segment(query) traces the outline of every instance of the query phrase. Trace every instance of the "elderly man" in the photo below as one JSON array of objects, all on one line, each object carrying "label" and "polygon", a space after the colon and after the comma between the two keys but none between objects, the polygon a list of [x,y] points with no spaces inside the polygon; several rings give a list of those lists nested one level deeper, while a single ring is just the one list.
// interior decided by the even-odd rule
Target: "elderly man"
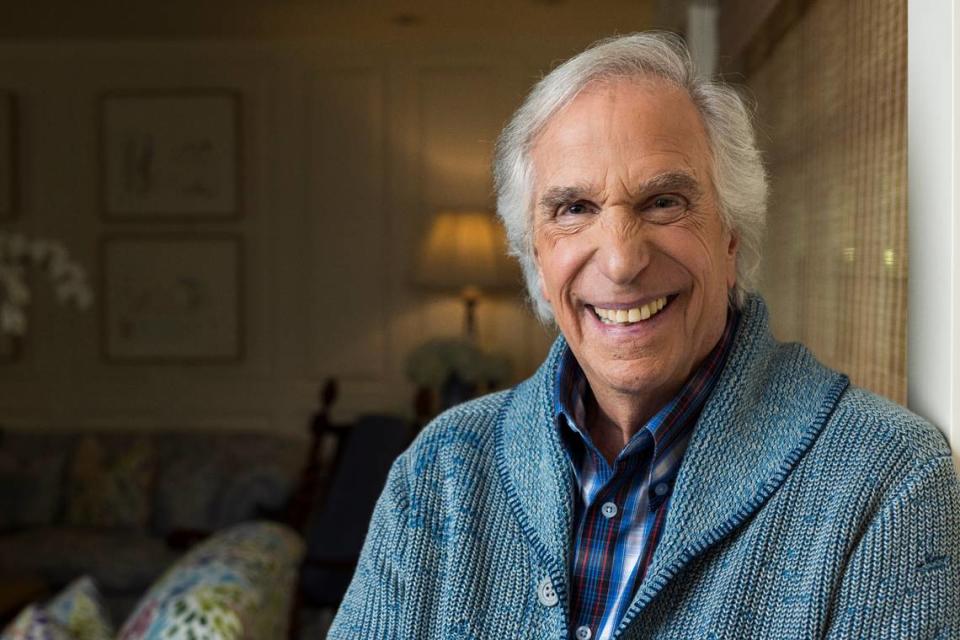
[{"label": "elderly man", "polygon": [[960,638],[960,489],[947,446],[936,429],[903,409],[850,385],[846,377],[821,366],[803,346],[778,344],[770,335],[764,303],[751,293],[765,209],[766,183],[748,112],[734,90],[695,76],[683,44],[664,34],[640,34],[601,42],[556,69],[536,86],[500,137],[496,161],[498,206],[539,315],[555,321],[562,333],[538,373],[517,387],[457,407],[439,417],[396,462],[374,515],[358,569],[331,631],[330,638]]}]

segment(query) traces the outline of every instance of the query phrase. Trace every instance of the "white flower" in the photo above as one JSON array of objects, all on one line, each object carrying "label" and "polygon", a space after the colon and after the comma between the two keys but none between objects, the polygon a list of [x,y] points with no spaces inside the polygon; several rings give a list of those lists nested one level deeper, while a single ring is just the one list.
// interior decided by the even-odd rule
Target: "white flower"
[{"label": "white flower", "polygon": [[11,234],[0,231],[0,334],[23,335],[27,328],[27,317],[25,307],[30,302],[31,294],[25,278],[25,268],[35,266],[45,270],[53,284],[54,292],[58,301],[65,304],[71,304],[82,310],[88,309],[93,304],[93,293],[87,281],[86,273],[81,265],[71,260],[63,243],[42,239],[29,240],[23,234]]},{"label": "white flower", "polygon": [[26,316],[22,309],[9,303],[5,303],[0,306],[0,332],[7,334],[21,336],[25,334],[27,325]]},{"label": "white flower", "polygon": [[50,253],[51,248],[51,244],[49,241],[42,239],[36,239],[31,244],[29,252],[33,262],[36,265],[41,265]]},{"label": "white flower", "polygon": [[64,246],[58,242],[51,242],[49,246],[49,260],[47,266],[47,270],[52,278],[57,279],[61,277],[69,262],[68,254]]},{"label": "white flower", "polygon": [[79,265],[73,262],[69,262],[64,266],[61,278],[63,280],[68,280],[75,283],[85,278],[85,273]]},{"label": "white flower", "polygon": [[68,279],[64,279],[55,284],[54,291],[57,301],[62,304],[67,304],[74,297],[75,283]]},{"label": "white flower", "polygon": [[78,291],[76,298],[76,303],[79,309],[85,311],[91,307],[93,302],[93,292],[89,286],[84,282],[82,287]]},{"label": "white flower", "polygon": [[5,298],[8,302],[16,306],[23,306],[29,303],[30,297],[30,293],[23,276],[23,269],[19,266],[7,265],[9,266],[0,266],[0,299]]}]

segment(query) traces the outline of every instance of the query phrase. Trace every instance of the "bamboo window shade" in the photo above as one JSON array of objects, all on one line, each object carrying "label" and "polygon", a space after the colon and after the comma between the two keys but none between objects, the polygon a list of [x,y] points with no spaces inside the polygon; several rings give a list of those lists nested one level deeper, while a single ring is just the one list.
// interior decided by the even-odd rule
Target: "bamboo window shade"
[{"label": "bamboo window shade", "polygon": [[771,196],[760,286],[769,306],[774,333],[779,339],[803,341],[825,364],[848,374],[853,382],[901,403],[906,402],[907,230],[906,121],[906,0],[814,0],[747,72],[746,80],[759,105],[759,136],[771,178]]}]

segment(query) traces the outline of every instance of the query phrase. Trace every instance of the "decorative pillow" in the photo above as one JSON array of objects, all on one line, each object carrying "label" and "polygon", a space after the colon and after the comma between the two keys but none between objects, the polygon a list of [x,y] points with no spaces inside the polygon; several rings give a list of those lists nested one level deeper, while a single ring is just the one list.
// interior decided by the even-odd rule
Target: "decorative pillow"
[{"label": "decorative pillow", "polygon": [[213,530],[219,527],[215,515],[215,508],[222,479],[229,473],[222,456],[215,450],[204,449],[184,452],[163,466],[157,475],[154,519],[153,528],[164,535],[179,529]]},{"label": "decorative pillow", "polygon": [[293,489],[290,476],[282,469],[272,466],[264,465],[246,469],[235,474],[224,483],[219,498],[216,519],[218,528],[225,528],[263,516],[258,510],[281,510]]},{"label": "decorative pillow", "polygon": [[0,530],[49,525],[55,520],[59,503],[64,457],[63,453],[50,453],[34,458],[19,459],[11,452],[0,452]]},{"label": "decorative pillow", "polygon": [[290,601],[295,587],[296,569],[303,555],[303,544],[298,535],[288,528],[272,523],[254,522],[242,524],[220,532],[185,554],[147,593],[119,634],[120,640],[166,640],[174,638],[209,638],[219,640],[231,640],[235,638],[286,638]]},{"label": "decorative pillow", "polygon": [[166,602],[160,610],[160,614],[151,625],[151,633],[146,638],[161,637],[165,640],[239,640],[244,637],[244,623],[240,616],[254,608],[251,602],[253,596],[242,586],[226,584],[201,585]]},{"label": "decorative pillow", "polygon": [[45,609],[48,614],[68,631],[74,640],[111,640],[115,635],[100,594],[91,578],[85,575],[69,584],[66,588],[46,604]]},{"label": "decorative pillow", "polygon": [[46,612],[35,605],[29,605],[17,617],[0,635],[0,640],[73,640],[68,632]]},{"label": "decorative pillow", "polygon": [[148,440],[138,440],[131,447],[114,455],[108,455],[99,441],[92,437],[84,437],[77,447],[71,466],[67,489],[68,494],[66,520],[69,524],[79,526],[129,528],[146,528],[150,512],[150,491],[154,470],[154,450]]}]

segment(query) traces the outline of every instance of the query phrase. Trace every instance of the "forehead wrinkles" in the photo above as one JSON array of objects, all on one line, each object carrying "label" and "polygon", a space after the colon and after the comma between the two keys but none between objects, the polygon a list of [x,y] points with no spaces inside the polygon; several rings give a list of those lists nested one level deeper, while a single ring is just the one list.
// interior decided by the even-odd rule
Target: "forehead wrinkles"
[{"label": "forehead wrinkles", "polygon": [[665,172],[685,172],[695,177],[699,192],[714,193],[712,152],[700,114],[686,90],[668,81],[657,79],[622,79],[591,83],[573,99],[549,118],[527,147],[529,178],[529,211],[535,211],[546,190],[553,187],[577,187],[598,196],[612,189],[633,196],[647,188],[646,183]]}]

